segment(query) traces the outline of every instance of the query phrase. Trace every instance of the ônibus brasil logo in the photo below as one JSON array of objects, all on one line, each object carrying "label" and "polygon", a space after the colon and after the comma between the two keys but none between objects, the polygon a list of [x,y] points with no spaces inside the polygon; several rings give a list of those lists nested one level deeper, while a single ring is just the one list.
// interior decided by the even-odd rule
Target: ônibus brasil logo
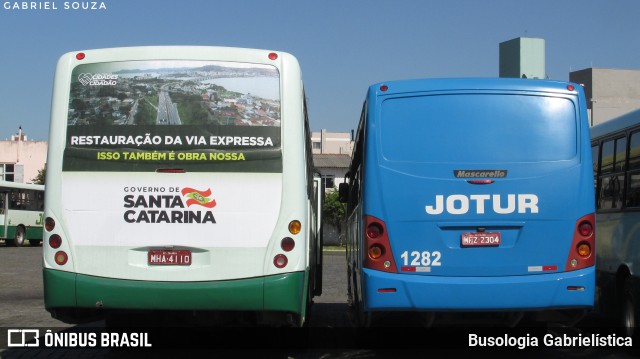
[{"label": "\u00f4nibus brasil logo", "polygon": [[217,205],[215,199],[211,198],[212,192],[210,188],[202,190],[186,187],[181,190],[177,187],[169,187],[169,195],[164,187],[156,188],[155,194],[149,194],[148,188],[144,187],[145,191],[136,191],[137,187],[124,189],[129,192],[143,192],[135,194],[126,194],[123,198],[125,211],[123,216],[126,223],[217,223],[211,209]]}]

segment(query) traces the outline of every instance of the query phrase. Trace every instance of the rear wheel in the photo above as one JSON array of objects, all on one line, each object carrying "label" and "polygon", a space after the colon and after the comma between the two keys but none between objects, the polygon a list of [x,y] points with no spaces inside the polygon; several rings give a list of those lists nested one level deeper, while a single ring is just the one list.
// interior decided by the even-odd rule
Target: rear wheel
[{"label": "rear wheel", "polygon": [[20,227],[17,227],[15,237],[15,245],[20,247],[23,246],[26,239],[26,233],[24,227]]},{"label": "rear wheel", "polygon": [[24,227],[20,226],[19,225],[16,229],[15,234],[13,239],[7,239],[6,241],[6,245],[9,246],[15,246],[19,247],[23,246],[25,239],[25,232]]},{"label": "rear wheel", "polygon": [[631,337],[636,334],[636,328],[635,328],[637,324],[636,319],[637,319],[635,307],[635,297],[633,292],[630,278],[628,277],[625,281],[623,286],[621,299],[620,306],[621,310],[620,315],[620,323],[622,327],[622,334],[626,336]]}]

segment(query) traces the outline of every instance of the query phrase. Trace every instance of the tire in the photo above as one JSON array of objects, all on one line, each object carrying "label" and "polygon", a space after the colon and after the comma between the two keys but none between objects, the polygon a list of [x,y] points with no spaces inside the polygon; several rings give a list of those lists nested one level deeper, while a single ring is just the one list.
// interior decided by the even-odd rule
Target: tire
[{"label": "tire", "polygon": [[636,302],[630,278],[627,278],[624,283],[620,300],[620,322],[622,333],[622,335],[630,337],[637,336],[636,326],[638,325],[637,321]]},{"label": "tire", "polygon": [[23,246],[26,239],[26,235],[24,227],[20,226],[19,225],[16,229],[15,235],[13,240],[11,244],[13,246],[21,247]]}]

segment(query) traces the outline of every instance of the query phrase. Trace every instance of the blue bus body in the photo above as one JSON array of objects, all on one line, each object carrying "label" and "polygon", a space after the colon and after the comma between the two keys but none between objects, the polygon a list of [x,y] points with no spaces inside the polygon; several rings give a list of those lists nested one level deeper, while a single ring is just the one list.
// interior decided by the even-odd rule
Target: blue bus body
[{"label": "blue bus body", "polygon": [[505,79],[418,79],[379,83],[369,87],[360,123],[347,185],[341,187],[341,196],[348,205],[347,252],[350,302],[365,316],[382,311],[506,311],[537,312],[555,309],[567,309],[583,313],[594,305],[594,196],[589,133],[583,88],[576,84],[543,80]]}]

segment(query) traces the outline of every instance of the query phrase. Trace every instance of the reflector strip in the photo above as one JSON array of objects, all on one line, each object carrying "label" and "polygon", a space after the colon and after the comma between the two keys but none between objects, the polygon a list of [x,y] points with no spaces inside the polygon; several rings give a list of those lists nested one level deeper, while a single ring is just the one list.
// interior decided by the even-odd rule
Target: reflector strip
[{"label": "reflector strip", "polygon": [[431,267],[418,267],[408,266],[404,266],[400,268],[402,272],[429,272],[431,271]]},{"label": "reflector strip", "polygon": [[584,291],[585,289],[585,287],[581,286],[569,286],[568,285],[567,290],[574,291]]},{"label": "reflector strip", "polygon": [[529,272],[533,272],[552,271],[556,271],[558,266],[552,265],[548,266],[529,266],[528,269]]},{"label": "reflector strip", "polygon": [[396,288],[380,288],[379,287],[378,292],[383,293],[394,293],[396,292]]}]

